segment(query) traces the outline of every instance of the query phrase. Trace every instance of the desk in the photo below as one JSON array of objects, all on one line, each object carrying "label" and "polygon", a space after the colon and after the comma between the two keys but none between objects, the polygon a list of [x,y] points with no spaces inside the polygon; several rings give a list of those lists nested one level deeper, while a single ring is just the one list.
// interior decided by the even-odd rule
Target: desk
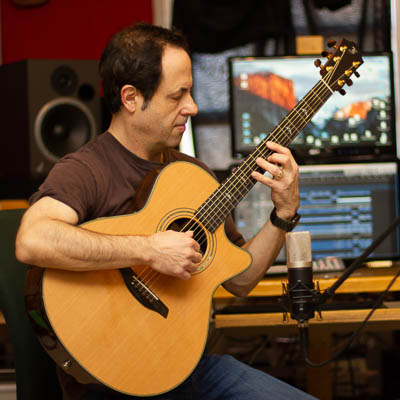
[{"label": "desk", "polygon": [[[336,293],[380,292],[385,289],[400,267],[393,267],[391,268],[363,268],[353,273],[338,289]],[[273,276],[261,280],[248,296],[250,297],[261,296],[278,296],[282,295],[282,282],[287,282],[287,276]],[[313,281],[318,281],[322,291],[330,287],[337,279],[342,274],[339,272],[333,272],[322,274],[316,274]],[[221,286],[215,291],[214,298],[218,299],[225,298],[233,298],[234,296],[228,292]],[[391,291],[400,291],[400,279],[393,284]]]},{"label": "desk", "polygon": [[[357,328],[369,313],[369,309],[350,309],[346,310],[322,311],[322,319],[314,318],[309,321],[309,339],[310,343],[309,358],[316,363],[329,359],[332,354],[332,333],[340,331],[351,331]],[[384,291],[397,271],[398,267],[383,269],[375,269],[363,268],[351,275],[337,290],[335,294],[358,293],[378,293]],[[282,313],[256,313],[252,314],[244,313],[242,314],[215,314],[215,323],[216,329],[243,327],[282,327],[292,332],[297,332],[297,322],[292,320],[284,323]],[[329,364],[321,368],[307,367],[307,391],[322,400],[332,400],[332,383],[331,368]],[[388,308],[382,308],[375,311],[367,325],[369,330],[389,330],[400,329],[400,302],[388,303]],[[250,293],[248,297],[266,297],[282,295],[282,282],[286,282],[287,276],[271,276],[261,281]],[[315,276],[313,281],[318,281],[322,292],[334,283],[341,273],[327,273],[329,274]],[[234,297],[222,287],[216,290],[214,297],[215,304],[233,301]],[[391,286],[391,291],[400,291],[400,278]]]}]

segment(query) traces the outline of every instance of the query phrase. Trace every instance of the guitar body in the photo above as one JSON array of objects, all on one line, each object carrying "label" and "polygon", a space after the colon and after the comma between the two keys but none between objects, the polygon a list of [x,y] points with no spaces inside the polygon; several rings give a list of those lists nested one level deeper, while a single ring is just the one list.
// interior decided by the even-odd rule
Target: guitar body
[{"label": "guitar body", "polygon": [[[223,224],[212,233],[198,224],[203,229],[206,243],[203,247],[203,259],[197,272],[187,281],[160,274],[147,267],[134,267],[137,276],[151,274],[148,287],[169,309],[166,317],[142,305],[129,291],[119,270],[76,272],[54,269],[43,269],[41,292],[45,316],[60,344],[68,354],[68,358],[54,357],[68,371],[74,363],[81,367],[89,376],[113,389],[130,395],[147,396],[166,392],[183,382],[191,373],[199,361],[205,348],[213,293],[221,283],[246,269],[251,264],[251,257],[248,252],[232,244],[226,237]],[[175,162],[163,169],[157,179],[147,203],[142,210],[134,214],[98,219],[81,226],[85,229],[115,235],[147,235],[169,229],[174,222],[193,218],[193,213],[218,186],[213,177],[196,165],[183,162]]]}]

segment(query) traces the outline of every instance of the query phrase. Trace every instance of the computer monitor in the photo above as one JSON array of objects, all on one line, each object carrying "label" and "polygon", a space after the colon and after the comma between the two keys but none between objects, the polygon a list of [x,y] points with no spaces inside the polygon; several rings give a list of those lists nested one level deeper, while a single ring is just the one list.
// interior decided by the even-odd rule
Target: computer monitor
[{"label": "computer monitor", "polygon": [[[345,87],[346,94],[343,96],[335,92],[299,134],[290,146],[299,164],[345,162],[351,157],[353,161],[382,160],[395,160],[396,149],[394,93],[393,82],[393,65],[391,53],[361,55],[364,61],[359,69],[360,79],[353,77],[354,87]],[[310,91],[319,80],[320,75],[314,65],[315,56],[284,56],[279,57],[229,57],[230,108],[232,136],[232,151],[234,155],[247,155],[277,126],[295,105],[301,99]]]},{"label": "computer monitor", "polygon": [[[349,262],[359,256],[393,221],[398,216],[399,198],[398,164],[394,162],[381,162],[379,163],[370,163],[307,165],[300,166],[299,178],[301,219],[294,231],[309,231],[311,235],[313,260],[334,256]],[[247,240],[252,237],[268,219],[273,206],[270,196],[270,191],[258,182],[235,209],[234,215],[238,228]],[[395,259],[399,257],[400,250],[398,230],[380,244],[370,256],[370,259]],[[285,262],[285,252],[283,249],[277,259],[277,263]]]}]

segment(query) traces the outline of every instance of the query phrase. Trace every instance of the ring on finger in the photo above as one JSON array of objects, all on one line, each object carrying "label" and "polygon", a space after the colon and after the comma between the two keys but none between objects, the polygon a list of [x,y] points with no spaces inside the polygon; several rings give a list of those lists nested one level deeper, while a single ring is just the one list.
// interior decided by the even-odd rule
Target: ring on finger
[{"label": "ring on finger", "polygon": [[279,172],[275,177],[275,179],[279,180],[282,179],[282,178],[284,174],[283,168],[282,167],[279,171]]}]

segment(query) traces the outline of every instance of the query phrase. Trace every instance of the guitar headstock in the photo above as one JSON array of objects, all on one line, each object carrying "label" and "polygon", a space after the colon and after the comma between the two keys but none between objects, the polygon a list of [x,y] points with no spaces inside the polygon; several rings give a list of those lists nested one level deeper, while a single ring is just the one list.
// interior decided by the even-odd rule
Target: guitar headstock
[{"label": "guitar headstock", "polygon": [[363,62],[360,51],[354,43],[343,38],[337,43],[334,41],[329,41],[328,46],[334,49],[332,53],[325,51],[322,52],[322,56],[327,56],[328,60],[325,64],[321,66],[321,60],[315,60],[315,65],[321,69],[320,73],[324,82],[330,87],[332,91],[339,91],[343,96],[345,93],[343,86],[346,84],[351,87],[353,81],[349,78],[354,74],[357,78],[361,75],[356,71]]}]

